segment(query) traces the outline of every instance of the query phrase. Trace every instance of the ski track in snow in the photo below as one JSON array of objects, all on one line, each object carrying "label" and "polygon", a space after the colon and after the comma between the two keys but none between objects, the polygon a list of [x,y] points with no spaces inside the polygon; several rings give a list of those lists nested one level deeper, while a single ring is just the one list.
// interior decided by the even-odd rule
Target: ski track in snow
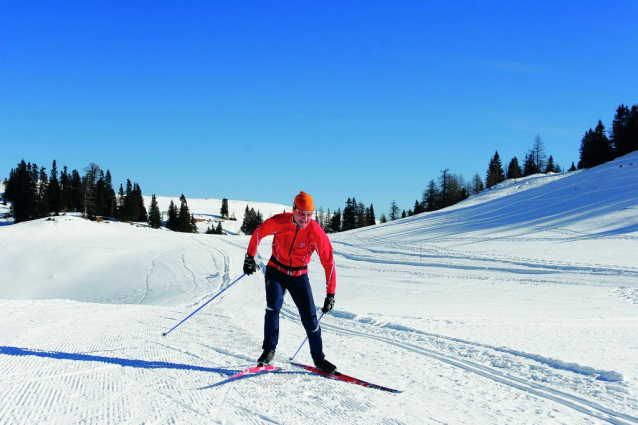
[{"label": "ski track in snow", "polygon": [[[373,238],[365,238],[358,236],[359,244],[350,243],[340,240],[332,243],[337,246],[352,247],[370,252],[370,254],[350,253],[341,249],[334,253],[350,260],[391,265],[403,265],[425,267],[448,268],[470,270],[489,270],[525,274],[538,274],[558,272],[570,272],[591,275],[618,276],[633,276],[638,277],[638,267],[615,268],[599,264],[575,265],[555,260],[547,261],[493,254],[482,256],[472,252],[430,247],[419,245],[415,246],[408,243],[392,243],[384,242],[384,246],[394,246],[398,249],[392,251],[361,247],[380,246],[380,240]],[[503,268],[502,264],[511,264],[514,268]],[[407,260],[398,260],[397,257],[407,257]],[[476,265],[462,264],[475,261]],[[414,252],[404,252],[410,250]]]},{"label": "ski track in snow", "polygon": [[[405,339],[405,330],[395,333],[394,337],[379,335],[368,327],[361,330],[330,324],[323,322],[321,326],[345,338],[351,336],[369,339],[398,347],[404,350],[424,356],[476,374],[494,381],[560,404],[595,418],[615,424],[638,423],[638,417],[613,410],[585,397],[538,383],[548,381],[575,390],[582,384],[575,379],[554,373],[548,368],[543,369],[536,367],[532,369],[546,375],[546,377],[537,377],[533,380],[514,376],[510,373],[505,373],[468,359],[482,356],[488,358],[488,363],[493,363],[507,364],[507,370],[516,371],[522,369],[521,360],[513,361],[503,356],[503,354],[522,357],[526,359],[538,360],[542,359],[514,351],[460,340],[456,340],[442,336],[427,334],[430,344],[446,348],[447,353],[430,349],[398,339]],[[298,313],[290,309],[282,309],[282,315],[294,321],[299,321]],[[454,352],[467,352],[463,357],[449,354]],[[638,400],[634,399],[633,404],[638,407]],[[502,352],[500,353],[488,353],[488,350]],[[550,367],[553,362],[546,362]]]}]

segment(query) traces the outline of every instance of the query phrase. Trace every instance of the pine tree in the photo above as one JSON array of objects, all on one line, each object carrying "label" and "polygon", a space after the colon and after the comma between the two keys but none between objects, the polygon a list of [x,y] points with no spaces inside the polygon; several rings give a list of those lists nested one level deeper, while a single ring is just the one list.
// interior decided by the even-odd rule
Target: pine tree
[{"label": "pine tree", "polygon": [[223,230],[221,220],[220,220],[217,225],[215,233],[221,235],[223,235]]},{"label": "pine tree", "polygon": [[39,168],[36,163],[31,164],[27,164],[29,174],[29,178],[28,182],[29,184],[28,191],[29,189],[28,206],[28,220],[32,220],[38,218],[38,196],[37,196],[39,176]]},{"label": "pine tree", "polygon": [[381,224],[386,223],[387,223],[387,219],[385,213],[382,213],[380,217],[380,222]]},{"label": "pine tree", "polygon": [[444,208],[455,204],[464,199],[465,195],[462,190],[465,183],[463,177],[449,172],[449,168],[441,171],[441,175],[439,178],[439,197],[438,202],[439,208]]},{"label": "pine tree", "polygon": [[357,223],[357,228],[365,227],[369,225],[368,222],[368,214],[367,214],[365,205],[361,202],[358,203],[356,218],[357,216],[356,225]]},{"label": "pine tree", "polygon": [[523,177],[526,177],[532,175],[536,173],[536,167],[533,156],[531,154],[527,154],[524,161],[523,168]]},{"label": "pine tree", "polygon": [[178,231],[188,233],[192,233],[193,231],[191,220],[191,216],[185,196],[182,194],[180,197],[180,205],[178,217]]},{"label": "pine tree", "polygon": [[244,234],[248,234],[248,231],[250,219],[250,210],[248,205],[247,204],[244,213],[244,215],[241,227],[240,226],[240,231],[244,233]]},{"label": "pine tree", "polygon": [[625,149],[631,152],[638,150],[638,103],[637,105],[633,105],[630,111],[628,123],[628,142],[629,146]]},{"label": "pine tree", "polygon": [[517,158],[515,155],[511,160],[508,166],[507,177],[507,179],[517,179],[522,177],[522,171]]},{"label": "pine tree", "polygon": [[544,172],[547,173],[552,173],[556,172],[553,157],[551,154],[548,159],[546,168]]},{"label": "pine tree", "polygon": [[141,188],[137,182],[134,186],[134,192],[137,215],[136,221],[142,222],[146,222],[148,220],[148,216],[144,201],[142,192]]},{"label": "pine tree", "polygon": [[10,212],[13,217],[15,223],[31,220],[36,216],[34,207],[36,204],[36,193],[32,184],[32,167],[30,163],[28,165],[23,159],[10,174],[8,185],[9,190],[5,191],[5,195],[12,203],[10,207]]},{"label": "pine tree", "polygon": [[332,232],[340,232],[341,230],[341,211],[339,207],[338,209],[333,215],[331,221],[331,226]]},{"label": "pine tree", "polygon": [[126,185],[126,189],[123,195],[122,204],[120,211],[120,221],[135,221],[139,215],[139,211],[136,211],[136,209],[133,184],[130,179],[127,179]]},{"label": "pine tree", "polygon": [[578,168],[590,168],[604,163],[612,159],[613,154],[610,142],[606,136],[604,127],[600,119],[594,131],[590,128],[581,139],[580,156],[580,160],[578,164]]},{"label": "pine tree", "polygon": [[333,232],[332,231],[332,227],[331,218],[332,217],[330,209],[328,209],[324,217],[322,228],[323,228],[324,232],[329,233]]},{"label": "pine tree", "polygon": [[78,171],[74,169],[71,174],[71,189],[70,193],[71,197],[71,211],[77,212],[83,210],[83,204],[82,200],[83,196],[82,183],[82,179]]},{"label": "pine tree", "polygon": [[425,207],[425,211],[429,212],[438,210],[439,208],[437,204],[437,201],[439,197],[439,193],[438,189],[434,180],[430,180],[427,189],[423,193],[423,202],[422,202]]},{"label": "pine tree", "polygon": [[190,226],[190,233],[199,233],[199,232],[196,219],[195,218],[194,214],[191,215]]},{"label": "pine tree", "polygon": [[397,201],[393,200],[390,207],[390,213],[389,217],[391,221],[395,221],[396,220],[400,217],[399,213],[400,209],[396,203],[396,202]]},{"label": "pine tree", "polygon": [[259,211],[255,212],[254,208],[249,209],[248,205],[247,205],[243,220],[242,225],[240,229],[243,232],[247,235],[251,235],[256,229],[259,226],[263,223],[263,217]]},{"label": "pine tree", "polygon": [[105,180],[104,171],[100,170],[98,179],[95,185],[95,214],[101,216],[105,215],[104,213],[107,208],[107,194]]},{"label": "pine tree", "polygon": [[530,156],[532,157],[534,165],[534,172],[531,174],[541,173],[545,169],[546,157],[545,151],[544,144],[540,136],[536,135],[532,149],[530,151]]},{"label": "pine tree", "polygon": [[61,211],[65,213],[72,208],[72,200],[71,177],[68,171],[68,167],[65,165],[60,175],[61,201]]},{"label": "pine tree", "polygon": [[171,199],[168,210],[168,217],[167,221],[166,228],[173,231],[179,231],[179,224],[178,211],[176,206]]},{"label": "pine tree", "polygon": [[473,178],[470,187],[470,194],[473,195],[477,194],[484,190],[484,184],[479,174],[477,173],[476,173]]},{"label": "pine tree", "polygon": [[62,196],[60,184],[58,178],[57,165],[56,160],[53,160],[52,169],[50,175],[48,190],[48,196],[50,211],[54,213],[57,217],[62,209]]},{"label": "pine tree", "polygon": [[571,166],[568,171],[569,172],[576,171],[577,169],[573,161],[572,160]]},{"label": "pine tree", "polygon": [[259,210],[257,212],[256,218],[254,223],[254,227],[253,231],[262,224],[263,224],[263,217]]},{"label": "pine tree", "polygon": [[610,143],[612,144],[614,151],[616,157],[624,155],[632,151],[631,148],[631,139],[630,118],[631,114],[629,108],[622,103],[618,108],[614,117],[610,134]]},{"label": "pine tree", "polygon": [[605,128],[601,120],[599,120],[594,132],[595,141],[596,145],[597,155],[600,159],[600,164],[613,160],[613,152],[611,144],[607,136],[606,135]]},{"label": "pine tree", "polygon": [[228,199],[224,198],[222,200],[222,204],[220,213],[222,218],[228,219],[229,216]]},{"label": "pine tree", "polygon": [[116,215],[118,219],[122,221],[127,221],[123,217],[126,213],[124,205],[125,203],[125,195],[124,193],[122,184],[120,184],[117,197],[117,213]]},{"label": "pine tree", "polygon": [[450,199],[451,200],[449,176],[449,169],[441,170],[441,175],[439,178],[439,198],[438,202],[441,209],[451,205]]},{"label": "pine tree", "polygon": [[344,231],[355,229],[357,227],[356,220],[356,206],[357,206],[355,198],[347,198],[346,205],[343,211],[342,217],[342,221],[341,230]]},{"label": "pine tree", "polygon": [[45,171],[45,167],[42,167],[40,171],[38,186],[36,197],[37,199],[37,217],[40,218],[48,216],[49,212],[49,207],[48,188],[49,184],[48,177]]},{"label": "pine tree", "polygon": [[117,213],[117,198],[113,187],[111,174],[109,170],[107,171],[104,183],[106,196],[105,209],[101,214],[108,217],[116,217]]},{"label": "pine tree", "polygon": [[82,217],[91,219],[95,217],[97,209],[96,200],[96,184],[101,171],[98,165],[94,163],[90,163],[84,170],[86,174],[82,180],[81,190],[82,189],[81,203]]},{"label": "pine tree", "polygon": [[376,225],[376,219],[373,204],[371,204],[368,210],[367,218],[368,226],[375,225]]},{"label": "pine tree", "polygon": [[150,212],[148,218],[148,223],[151,227],[156,229],[160,228],[162,224],[161,219],[161,215],[155,194],[153,194],[152,197],[150,207]]},{"label": "pine tree", "polygon": [[486,181],[485,185],[488,189],[500,183],[505,180],[504,174],[498,151],[496,151],[494,156],[491,158],[486,176]]}]

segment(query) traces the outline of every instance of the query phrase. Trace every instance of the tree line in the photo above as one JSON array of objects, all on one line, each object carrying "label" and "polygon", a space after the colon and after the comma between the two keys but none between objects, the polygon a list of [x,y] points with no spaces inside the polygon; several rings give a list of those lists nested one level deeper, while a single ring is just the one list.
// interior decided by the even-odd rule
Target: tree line
[{"label": "tree line", "polygon": [[46,173],[46,167],[40,167],[35,163],[28,163],[22,160],[10,173],[5,185],[5,199],[12,202],[10,212],[16,223],[68,212],[80,212],[84,218],[94,219],[98,216],[112,217],[124,221],[146,221],[148,217],[144,204],[140,185],[127,180],[125,191],[121,184],[117,195],[114,191],[110,171],[104,172],[97,164],[91,163],[84,170],[83,176],[75,169],[69,172],[66,165],[58,176],[57,163],[54,159],[50,173]]},{"label": "tree line", "polygon": [[[508,164],[506,173],[497,150],[494,155],[490,160],[486,174],[485,181],[485,187],[490,188],[508,179],[515,179],[535,174],[541,173],[562,172],[563,170],[559,164],[555,162],[552,155],[547,156],[543,142],[540,136],[536,135],[532,148],[526,154],[522,167],[515,155]],[[575,170],[573,164],[571,170]]]},{"label": "tree line", "polygon": [[321,206],[315,213],[315,221],[328,233],[333,233],[345,231],[368,226],[377,224],[373,205],[366,207],[363,202],[357,202],[356,197],[348,198],[343,209],[339,208],[331,214],[330,208],[326,213]]},{"label": "tree line", "polygon": [[608,137],[606,133],[605,128],[600,119],[595,129],[590,128],[581,139],[580,151],[580,159],[578,163],[578,169],[590,168],[604,163],[634,151],[638,150],[638,104],[630,107],[621,104],[617,109],[613,119],[611,129]]},{"label": "tree line", "polygon": [[[413,210],[404,211],[398,218],[398,208],[393,200],[390,209],[390,220],[428,211],[433,211],[450,206],[480,192],[486,188],[490,188],[508,179],[515,179],[539,173],[561,172],[565,171],[554,159],[552,155],[547,155],[541,137],[537,135],[532,146],[521,163],[516,156],[512,157],[505,169],[497,150],[490,160],[484,182],[477,173],[471,181],[466,183],[461,175],[450,174],[448,169],[442,171],[437,183],[432,179],[423,193],[422,202],[416,201]],[[600,119],[595,129],[588,129],[581,141],[578,169],[594,167],[634,151],[638,150],[638,104],[630,108],[621,104],[616,111],[608,137]],[[572,162],[568,171],[576,171],[576,165]]]},{"label": "tree line", "polygon": [[[54,159],[50,174],[46,170],[23,160],[11,171],[5,187],[5,205],[7,199],[12,201],[11,211],[16,223],[62,212],[81,212],[83,217],[92,219],[98,216],[112,217],[124,221],[147,221],[153,227],[162,227],[161,215],[154,194],[151,204],[151,212],[147,214],[139,184],[127,180],[126,189],[121,183],[117,195],[113,189],[110,171],[103,172],[96,164],[92,163],[84,169],[83,177],[77,170],[69,171],[66,165],[58,177],[57,165]],[[562,172],[563,168],[555,162],[552,155],[546,155],[542,139],[537,135],[531,148],[521,162],[515,155],[504,169],[498,150],[490,159],[484,182],[478,173],[469,181],[447,169],[443,170],[437,180],[432,179],[412,208],[401,210],[394,200],[390,206],[389,221],[448,207],[508,179],[515,179],[539,173]],[[594,129],[590,128],[581,139],[579,169],[593,167],[629,153],[638,150],[638,104],[630,107],[621,104],[617,109],[608,135],[600,119]],[[347,200],[344,209],[324,213],[321,207],[316,213],[316,220],[326,232],[339,232],[377,224],[373,206],[367,207],[353,197]],[[172,230],[186,232],[196,231],[195,219],[188,211],[186,200],[182,194],[179,210],[171,200],[166,227]],[[263,222],[263,216],[247,205],[241,229],[245,234],[252,234],[255,228]],[[220,212],[222,219],[228,219],[228,200],[224,198]],[[388,220],[383,212],[380,218],[381,224]],[[215,230],[211,227],[207,233],[218,233],[220,225]],[[568,171],[573,171],[577,169],[573,161]]]},{"label": "tree line", "polygon": [[[154,193],[147,213],[140,185],[127,179],[125,188],[121,183],[117,194],[114,189],[110,169],[105,172],[94,162],[85,167],[83,176],[75,169],[69,172],[66,164],[58,175],[56,159],[53,161],[50,173],[43,167],[22,160],[10,173],[5,185],[4,202],[11,201],[10,211],[15,223],[73,212],[80,212],[83,218],[94,220],[98,217],[105,217],[122,221],[147,222],[153,229],[162,227],[162,216]],[[185,232],[197,232],[195,218],[190,213],[186,199],[182,194],[179,209],[171,202],[168,212],[167,228],[174,231]]]}]

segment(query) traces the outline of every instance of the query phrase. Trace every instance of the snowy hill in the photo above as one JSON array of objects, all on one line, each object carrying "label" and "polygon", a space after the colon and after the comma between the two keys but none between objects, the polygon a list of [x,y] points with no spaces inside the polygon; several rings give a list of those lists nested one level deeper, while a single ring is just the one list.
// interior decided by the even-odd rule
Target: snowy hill
[{"label": "snowy hill", "polygon": [[[222,203],[222,199],[208,199],[187,199],[187,203],[190,211],[198,220],[203,220],[198,222],[198,229],[200,233],[204,233],[211,225],[215,226],[221,220],[223,229],[231,234],[239,234],[246,207],[252,208],[262,214],[264,220],[282,212],[286,211],[290,212],[293,207],[280,204],[234,200],[228,200],[229,217],[235,217],[237,220],[222,220],[220,214]],[[171,201],[179,208],[180,204],[180,197],[170,197],[156,196],[158,206],[161,212],[167,212]],[[147,210],[150,210],[151,196],[143,196]]]},{"label": "snowy hill", "polygon": [[[559,423],[638,423],[638,152],[590,170],[509,181],[448,209],[332,236],[338,273],[335,311],[322,320],[325,353],[346,374],[406,391],[396,395],[314,376],[287,363],[305,337],[294,305],[287,299],[282,312],[281,334],[276,361],[283,371],[230,381],[226,378],[251,365],[260,353],[265,302],[263,275],[245,277],[164,339],[161,335],[240,276],[248,237],[181,234],[120,223],[94,223],[70,216],[0,227],[0,398],[0,423],[170,423]],[[315,258],[309,270],[317,305],[325,294],[322,268]],[[221,200],[187,200],[193,213],[219,215]],[[261,259],[269,258],[270,237],[260,245]],[[277,204],[259,208],[265,217],[281,210]],[[295,360],[311,362],[307,345]],[[230,207],[243,213],[245,202]]]}]

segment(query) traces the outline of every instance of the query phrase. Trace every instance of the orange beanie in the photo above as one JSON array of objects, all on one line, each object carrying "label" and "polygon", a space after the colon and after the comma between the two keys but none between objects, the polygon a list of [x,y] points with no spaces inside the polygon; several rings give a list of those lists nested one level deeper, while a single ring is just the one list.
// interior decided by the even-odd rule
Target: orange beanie
[{"label": "orange beanie", "polygon": [[314,205],[312,197],[308,194],[302,191],[294,198],[294,205],[296,209],[304,211],[314,211]]}]

